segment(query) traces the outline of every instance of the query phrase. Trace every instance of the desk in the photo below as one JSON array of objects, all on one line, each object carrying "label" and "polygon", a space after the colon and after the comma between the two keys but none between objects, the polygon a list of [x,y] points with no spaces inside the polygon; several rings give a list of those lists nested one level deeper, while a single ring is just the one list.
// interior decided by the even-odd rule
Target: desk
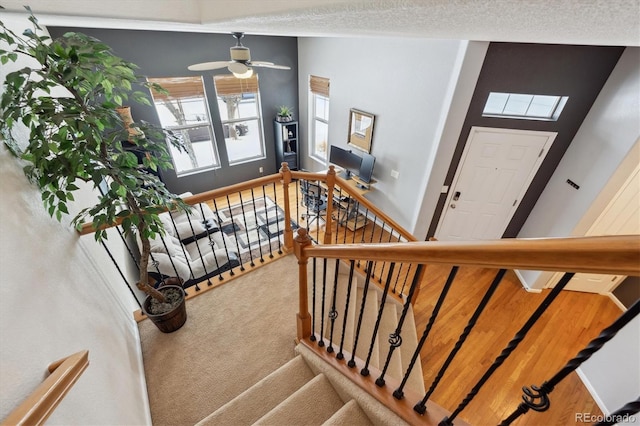
[{"label": "desk", "polygon": [[[345,226],[353,232],[363,227],[366,223],[366,217],[359,212],[359,203],[356,199],[352,198],[348,195],[342,197],[338,196],[334,189],[334,195],[333,199],[334,205],[339,205],[337,222],[338,220],[338,225]],[[353,174],[350,178],[345,180],[350,190],[354,191],[361,195],[368,193],[374,189],[373,186],[377,181],[373,180],[368,184],[361,181]],[[327,187],[325,183],[321,181],[321,186],[326,189]]]}]

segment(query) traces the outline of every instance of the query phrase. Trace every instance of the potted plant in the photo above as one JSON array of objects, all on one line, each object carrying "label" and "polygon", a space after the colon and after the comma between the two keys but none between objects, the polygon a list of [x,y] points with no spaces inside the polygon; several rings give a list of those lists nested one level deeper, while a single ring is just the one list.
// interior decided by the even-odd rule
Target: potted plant
[{"label": "potted plant", "polygon": [[[137,287],[148,295],[143,306],[148,316],[163,315],[176,325],[187,318],[175,318],[175,308],[184,310],[184,292],[181,286],[167,286],[157,289],[150,285],[147,270],[150,254],[150,239],[165,233],[158,214],[169,209],[189,209],[179,197],[169,192],[153,171],[172,166],[165,142],[166,138],[179,147],[180,141],[173,135],[146,123],[125,122],[116,109],[131,101],[150,105],[147,94],[131,89],[139,84],[162,91],[162,87],[144,82],[135,72],[137,66],[114,55],[110,48],[100,41],[80,33],[67,33],[55,40],[40,34],[42,29],[28,7],[33,28],[25,30],[20,37],[0,22],[0,40],[9,45],[9,50],[0,50],[0,63],[4,65],[22,55],[29,57],[39,66],[23,68],[7,75],[0,104],[0,131],[10,151],[25,162],[24,173],[41,190],[43,203],[51,216],[60,220],[68,211],[67,203],[72,202],[79,181],[92,183],[94,188],[103,187],[97,203],[80,211],[71,222],[79,230],[85,222],[91,221],[95,229],[95,239],[99,241],[107,237],[106,228],[119,223],[126,232],[137,232],[141,245]],[[30,138],[23,143],[13,138],[12,131],[18,126],[26,126]],[[52,90],[60,95],[51,96]],[[170,309],[166,315],[162,309]]]},{"label": "potted plant", "polygon": [[282,105],[284,106],[279,106],[278,109],[276,116],[276,120],[280,122],[288,122],[292,121],[292,116],[293,108],[286,106]]}]

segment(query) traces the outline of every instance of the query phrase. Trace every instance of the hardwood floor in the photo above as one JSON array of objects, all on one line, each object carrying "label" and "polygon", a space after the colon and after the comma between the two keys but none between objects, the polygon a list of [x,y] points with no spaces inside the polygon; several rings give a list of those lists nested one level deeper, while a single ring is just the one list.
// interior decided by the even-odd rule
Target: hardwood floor
[{"label": "hardwood floor", "polygon": [[[622,313],[608,297],[592,294],[563,291],[534,326],[508,359],[500,367],[458,417],[474,425],[497,424],[511,413],[521,401],[522,386],[540,385],[550,378],[604,328]],[[450,411],[455,409],[546,296],[548,289],[539,294],[526,292],[513,272],[509,271],[499,286],[478,322],[447,371],[431,399]],[[460,269],[421,353],[423,373],[427,390],[447,357],[497,272],[493,270],[467,267]],[[574,371],[550,393],[551,407],[547,412],[540,413],[531,411],[514,423],[518,425],[563,425],[576,424],[575,413],[601,414],[600,410]],[[428,266],[422,283],[420,296],[414,307],[414,314],[419,335],[423,332],[450,270],[440,266]],[[370,224],[367,228],[352,232],[342,227],[334,229],[335,242],[379,241],[396,240],[388,232]],[[284,198],[281,186],[267,187],[265,193],[281,205]],[[316,225],[311,227],[310,234],[319,241],[323,241],[324,229]],[[305,223],[300,217],[304,209],[292,209],[293,218],[304,227]],[[296,187],[293,183],[290,187],[290,199],[300,202]],[[232,204],[239,201],[239,196],[229,197]],[[251,193],[245,192],[242,199],[248,198]]]}]

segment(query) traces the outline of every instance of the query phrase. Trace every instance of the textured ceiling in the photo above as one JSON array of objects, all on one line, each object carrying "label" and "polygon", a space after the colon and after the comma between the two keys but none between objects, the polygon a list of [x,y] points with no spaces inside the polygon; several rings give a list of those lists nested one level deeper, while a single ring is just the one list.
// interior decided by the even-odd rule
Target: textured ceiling
[{"label": "textured ceiling", "polygon": [[[30,0],[29,5],[44,24],[59,25],[216,32],[244,31],[248,33],[297,36],[392,36],[518,42],[640,46],[640,0],[496,0],[490,1],[466,0],[170,0]],[[25,0],[0,0],[0,4],[6,8],[0,15],[12,11],[21,11]]]}]

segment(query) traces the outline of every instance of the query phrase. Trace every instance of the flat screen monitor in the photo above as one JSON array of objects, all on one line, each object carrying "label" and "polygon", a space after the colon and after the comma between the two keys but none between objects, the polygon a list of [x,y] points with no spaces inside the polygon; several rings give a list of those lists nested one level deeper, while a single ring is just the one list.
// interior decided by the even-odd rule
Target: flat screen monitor
[{"label": "flat screen monitor", "polygon": [[372,177],[375,160],[374,156],[367,153],[362,153],[362,158],[361,163],[358,174],[358,178],[362,181],[366,183],[370,183]]},{"label": "flat screen monitor", "polygon": [[350,178],[352,174],[358,174],[360,169],[361,161],[361,157],[351,152],[332,145],[330,151],[329,162],[343,169],[343,172],[339,175],[344,178]]}]

